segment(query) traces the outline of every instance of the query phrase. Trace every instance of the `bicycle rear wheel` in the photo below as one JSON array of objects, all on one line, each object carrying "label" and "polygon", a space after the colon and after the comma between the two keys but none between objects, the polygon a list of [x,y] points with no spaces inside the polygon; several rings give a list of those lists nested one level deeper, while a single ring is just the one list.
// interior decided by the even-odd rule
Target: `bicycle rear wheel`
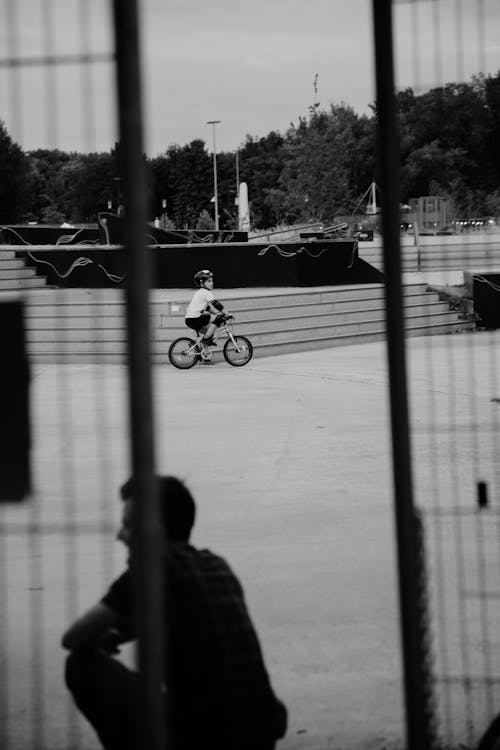
[{"label": "bicycle rear wheel", "polygon": [[226,361],[233,366],[242,366],[248,363],[252,357],[253,353],[253,347],[249,339],[243,336],[233,336],[233,341],[230,337],[226,342],[223,349],[223,354]]},{"label": "bicycle rear wheel", "polygon": [[195,365],[199,358],[199,352],[197,351],[196,342],[188,337],[182,337],[173,341],[168,350],[168,356],[170,361],[173,366],[179,369],[189,369]]}]

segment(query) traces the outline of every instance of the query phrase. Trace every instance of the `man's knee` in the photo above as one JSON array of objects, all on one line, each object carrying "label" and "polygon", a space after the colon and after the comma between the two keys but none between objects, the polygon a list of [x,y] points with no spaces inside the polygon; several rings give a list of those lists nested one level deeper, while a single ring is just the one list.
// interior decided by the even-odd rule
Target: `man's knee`
[{"label": "man's knee", "polygon": [[66,659],[65,668],[65,682],[68,688],[72,691],[80,686],[82,683],[87,681],[88,675],[88,655],[84,655],[80,652],[71,652]]},{"label": "man's knee", "polygon": [[[68,655],[65,665],[65,682],[70,691],[74,693],[79,692],[83,689],[87,689],[99,683],[100,679],[99,675],[103,670],[103,665],[101,663],[101,655],[95,652],[83,651],[73,651]],[[108,658],[103,655],[104,659]]]}]

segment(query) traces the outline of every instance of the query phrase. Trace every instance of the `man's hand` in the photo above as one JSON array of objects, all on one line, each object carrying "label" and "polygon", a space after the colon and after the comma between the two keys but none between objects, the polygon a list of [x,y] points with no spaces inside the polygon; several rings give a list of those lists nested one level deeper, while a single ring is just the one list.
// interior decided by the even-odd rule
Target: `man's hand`
[{"label": "man's hand", "polygon": [[119,627],[120,619],[117,613],[103,603],[98,603],[76,620],[73,623],[64,634],[62,640],[62,647],[69,650],[80,650],[90,648],[95,648],[98,640],[103,637],[111,630]]},{"label": "man's hand", "polygon": [[110,628],[108,631],[97,638],[95,644],[96,648],[104,651],[109,654],[116,654],[120,653],[119,646],[128,641],[133,640],[133,636],[131,633],[123,631],[117,628]]}]

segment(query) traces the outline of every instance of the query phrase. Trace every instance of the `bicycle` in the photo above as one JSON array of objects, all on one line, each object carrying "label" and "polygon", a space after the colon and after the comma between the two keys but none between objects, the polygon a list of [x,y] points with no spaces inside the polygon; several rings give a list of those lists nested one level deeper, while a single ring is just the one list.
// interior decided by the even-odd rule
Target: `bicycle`
[{"label": "bicycle", "polygon": [[[222,312],[216,320],[218,324],[218,334],[225,334],[227,338],[222,350],[224,358],[228,364],[237,367],[245,366],[251,359],[253,354],[253,346],[247,337],[233,334],[232,324],[233,316]],[[169,360],[173,366],[179,369],[188,369],[194,366],[199,361],[210,361],[212,352],[203,342],[203,334],[199,334],[196,340],[188,337],[179,337],[172,342],[168,351]]]}]

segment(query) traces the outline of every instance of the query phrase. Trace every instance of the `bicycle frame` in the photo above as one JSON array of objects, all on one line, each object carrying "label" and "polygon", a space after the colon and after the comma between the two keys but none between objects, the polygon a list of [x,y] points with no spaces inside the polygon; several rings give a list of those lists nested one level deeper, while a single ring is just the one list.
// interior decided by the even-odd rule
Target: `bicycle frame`
[{"label": "bicycle frame", "polygon": [[[220,334],[220,333],[225,334],[226,338],[230,339],[237,351],[240,351],[236,341],[233,334],[232,328],[232,324],[230,321],[226,321],[218,327],[216,335],[218,339]],[[199,334],[195,342],[195,346],[201,351],[203,347],[204,334]]]}]

